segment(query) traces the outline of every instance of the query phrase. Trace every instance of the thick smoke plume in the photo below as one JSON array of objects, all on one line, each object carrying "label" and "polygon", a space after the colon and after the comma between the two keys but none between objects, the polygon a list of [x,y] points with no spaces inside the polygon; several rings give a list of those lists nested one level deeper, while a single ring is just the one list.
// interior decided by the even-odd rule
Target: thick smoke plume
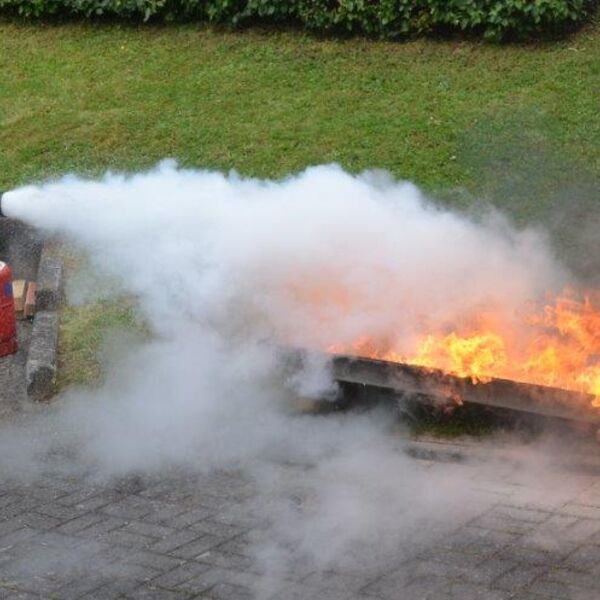
[{"label": "thick smoke plume", "polygon": [[[104,384],[98,389],[68,391],[54,410],[21,428],[0,432],[0,477],[33,472],[37,458],[57,444],[71,448],[78,464],[103,475],[159,471],[174,466],[204,470],[239,466],[255,471],[272,515],[280,515],[277,543],[262,547],[261,556],[273,570],[285,569],[283,547],[316,548],[325,567],[374,534],[382,552],[396,546],[432,514],[457,515],[468,504],[461,479],[422,473],[398,453],[388,435],[390,414],[344,415],[325,419],[292,417],[286,410],[288,396],[329,394],[333,387],[323,363],[313,364],[302,376],[286,381],[280,368],[279,347],[289,345],[321,349],[351,342],[362,335],[409,344],[416,336],[491,307],[509,322],[523,303],[567,282],[541,232],[515,229],[499,215],[491,212],[475,221],[435,206],[414,187],[377,172],[353,176],[334,166],[316,167],[282,181],[265,181],[205,171],[182,170],[169,161],[150,172],[133,176],[109,174],[97,182],[69,176],[53,183],[20,188],[5,195],[3,212],[46,231],[72,239],[84,248],[96,269],[134,296],[153,333],[151,341],[129,347],[109,370]],[[317,494],[309,520],[275,499],[283,476],[274,464],[296,465],[298,485]]]},{"label": "thick smoke plume", "polygon": [[409,340],[412,334],[460,320],[466,314],[487,307],[501,308],[508,317],[526,302],[565,282],[540,232],[514,229],[498,215],[490,212],[479,224],[433,205],[411,184],[394,182],[384,174],[373,172],[354,177],[333,166],[312,168],[299,175],[279,182],[254,180],[208,172],[178,170],[172,162],[166,162],[153,172],[132,177],[109,175],[99,182],[69,178],[39,187],[25,187],[6,195],[4,211],[45,230],[68,235],[85,245],[98,269],[121,278],[128,291],[138,296],[141,307],[156,332],[172,339],[181,327],[188,331],[194,324],[218,333],[221,340],[232,340],[238,333],[245,341],[265,338],[311,346],[348,342],[365,333]]},{"label": "thick smoke plume", "polygon": [[[109,174],[99,181],[68,177],[46,185],[22,187],[5,195],[2,210],[49,233],[67,236],[85,248],[96,270],[119,281],[123,292],[134,295],[154,335],[153,341],[128,353],[110,372],[101,390],[70,392],[78,398],[69,404],[73,435],[81,435],[88,456],[112,472],[182,462],[211,466],[260,455],[273,445],[289,446],[289,434],[279,421],[282,389],[277,347],[289,345],[320,349],[352,342],[362,335],[410,343],[415,335],[464,320],[466,315],[491,308],[509,320],[527,301],[564,284],[565,278],[540,232],[515,229],[494,212],[476,222],[433,205],[410,183],[398,183],[378,171],[353,176],[334,166],[316,167],[282,181],[265,181],[211,172],[182,170],[168,160],[152,172],[131,176]],[[296,394],[316,395],[330,391],[332,385],[321,363],[290,383]],[[311,435],[309,426],[300,438]]]}]

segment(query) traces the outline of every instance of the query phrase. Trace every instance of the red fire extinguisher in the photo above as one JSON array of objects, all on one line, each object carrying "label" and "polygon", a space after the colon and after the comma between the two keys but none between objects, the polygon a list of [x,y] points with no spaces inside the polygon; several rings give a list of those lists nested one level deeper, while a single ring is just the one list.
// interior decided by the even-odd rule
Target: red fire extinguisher
[{"label": "red fire extinguisher", "polygon": [[12,273],[10,267],[6,264],[0,261],[0,357],[15,353],[17,350],[17,337],[15,311],[12,284]]}]

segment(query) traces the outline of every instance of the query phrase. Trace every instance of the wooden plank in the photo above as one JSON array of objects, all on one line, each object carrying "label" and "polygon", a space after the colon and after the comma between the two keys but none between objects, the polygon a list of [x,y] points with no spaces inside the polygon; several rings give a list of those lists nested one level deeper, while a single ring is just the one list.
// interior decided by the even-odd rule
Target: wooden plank
[{"label": "wooden plank", "polygon": [[487,382],[474,382],[469,378],[462,378],[447,374],[442,371],[405,364],[343,355],[333,355],[330,360],[334,380],[392,390],[399,393],[416,393],[443,398],[452,398],[473,403],[593,423],[600,423],[600,410],[592,407],[593,395],[544,386],[494,378]]},{"label": "wooden plank", "polygon": [[26,296],[25,297],[24,314],[25,318],[31,318],[35,315],[36,303],[36,292],[37,286],[35,282],[29,282],[27,288]]},{"label": "wooden plank", "polygon": [[15,310],[17,317],[22,317],[23,315],[25,303],[26,281],[24,280],[14,280],[12,285]]}]

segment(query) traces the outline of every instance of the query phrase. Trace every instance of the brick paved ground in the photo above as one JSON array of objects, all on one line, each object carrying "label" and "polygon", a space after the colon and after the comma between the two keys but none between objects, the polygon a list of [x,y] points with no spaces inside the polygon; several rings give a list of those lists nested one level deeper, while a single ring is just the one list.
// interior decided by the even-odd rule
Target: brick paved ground
[{"label": "brick paved ground", "polygon": [[[599,599],[600,591],[600,477],[566,470],[548,479],[531,466],[525,474],[484,464],[464,465],[408,459],[419,474],[462,481],[467,502],[462,511],[431,515],[431,530],[426,537],[415,528],[399,538],[397,550],[377,556],[377,548],[386,531],[374,529],[372,539],[362,540],[363,550],[324,568],[306,557],[305,549],[287,543],[269,506],[270,497],[286,498],[297,513],[311,512],[311,496],[299,485],[305,465],[272,465],[274,486],[266,494],[250,472],[222,471],[203,474],[177,473],[131,477],[102,483],[85,476],[81,467],[69,472],[48,463],[43,473],[28,483],[4,483],[0,491],[0,598],[174,598],[241,599],[250,598],[343,600],[484,599],[488,600]],[[334,536],[314,540],[326,551]],[[406,515],[409,520],[413,508],[406,506]]]}]

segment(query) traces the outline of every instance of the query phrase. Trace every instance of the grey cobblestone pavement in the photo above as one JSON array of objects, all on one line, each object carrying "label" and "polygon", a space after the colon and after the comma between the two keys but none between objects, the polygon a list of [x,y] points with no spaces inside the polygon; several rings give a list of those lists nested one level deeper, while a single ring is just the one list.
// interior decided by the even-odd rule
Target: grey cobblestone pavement
[{"label": "grey cobblestone pavement", "polygon": [[[102,484],[80,474],[66,474],[48,470],[31,483],[5,484],[0,492],[0,598],[20,598],[243,599],[247,598],[400,600],[449,599],[592,600],[600,597],[600,479],[593,474],[562,471],[559,485],[548,494],[548,482],[530,474],[524,479],[496,470],[491,476],[485,464],[465,465],[411,459],[418,469],[434,477],[441,473],[458,478],[472,488],[472,505],[458,518],[437,518],[434,534],[421,544],[403,540],[403,549],[376,560],[365,554],[339,568],[319,568],[289,547],[286,567],[269,571],[269,543],[274,536],[268,510],[261,510],[258,485],[251,474],[240,471],[217,471],[205,474],[167,473],[160,476],[134,476]],[[294,501],[298,511],[310,509],[310,501],[291,485],[281,491]],[[299,466],[279,464],[275,467],[287,482],[293,482]]]}]

